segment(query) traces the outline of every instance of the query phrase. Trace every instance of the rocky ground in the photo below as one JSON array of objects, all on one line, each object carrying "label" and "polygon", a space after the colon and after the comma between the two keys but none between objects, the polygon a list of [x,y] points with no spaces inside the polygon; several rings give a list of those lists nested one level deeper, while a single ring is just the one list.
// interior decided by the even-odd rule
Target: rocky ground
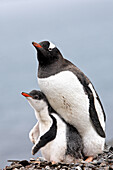
[{"label": "rocky ground", "polygon": [[30,161],[24,160],[20,161],[16,160],[10,160],[8,161],[12,162],[10,166],[7,166],[3,169],[6,170],[39,170],[37,169],[48,170],[52,169],[59,170],[91,170],[112,170],[113,168],[113,146],[107,146],[103,154],[99,154],[97,157],[96,156],[92,162],[88,163],[84,161],[80,161],[79,163],[73,164],[75,163],[69,164],[61,163],[53,164],[50,162],[45,161],[43,158],[38,158],[37,160],[31,159]]}]

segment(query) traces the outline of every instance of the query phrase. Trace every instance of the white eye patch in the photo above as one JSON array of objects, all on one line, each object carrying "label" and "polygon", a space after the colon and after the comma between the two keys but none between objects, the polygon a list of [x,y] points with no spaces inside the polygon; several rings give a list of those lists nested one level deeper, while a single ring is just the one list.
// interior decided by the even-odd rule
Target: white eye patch
[{"label": "white eye patch", "polygon": [[53,43],[49,42],[50,44],[48,50],[51,51],[53,51],[51,50],[56,47],[55,46]]}]

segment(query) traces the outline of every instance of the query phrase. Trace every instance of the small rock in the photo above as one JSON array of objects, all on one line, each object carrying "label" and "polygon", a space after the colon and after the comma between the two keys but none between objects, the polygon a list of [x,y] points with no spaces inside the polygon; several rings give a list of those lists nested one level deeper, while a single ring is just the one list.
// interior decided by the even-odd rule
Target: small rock
[{"label": "small rock", "polygon": [[111,165],[108,167],[112,170],[113,169],[113,165]]},{"label": "small rock", "polygon": [[92,170],[92,168],[86,167],[84,167],[83,170]]},{"label": "small rock", "polygon": [[97,161],[97,165],[100,165],[102,162],[102,160],[98,160],[100,161]]},{"label": "small rock", "polygon": [[108,159],[108,163],[113,163],[113,159]]},{"label": "small rock", "polygon": [[87,162],[83,160],[82,159],[81,163],[86,164],[87,164]]},{"label": "small rock", "polygon": [[94,165],[97,165],[97,160],[95,160],[91,163]]},{"label": "small rock", "polygon": [[113,147],[112,145],[109,149],[109,151],[112,151],[113,153]]},{"label": "small rock", "polygon": [[113,154],[112,154],[108,156],[109,159],[113,159]]},{"label": "small rock", "polygon": [[68,170],[68,167],[67,166],[63,166],[62,169],[62,170],[65,169],[63,170]]},{"label": "small rock", "polygon": [[20,170],[25,170],[25,168],[23,167],[21,167]]},{"label": "small rock", "polygon": [[31,164],[26,160],[23,160],[18,163],[25,167],[26,166]]},{"label": "small rock", "polygon": [[11,170],[17,168],[18,168],[18,169],[22,167],[23,166],[19,164],[16,164],[12,165],[10,167],[6,167],[6,170]]},{"label": "small rock", "polygon": [[42,162],[48,162],[44,159],[46,158],[40,157],[37,159]]},{"label": "small rock", "polygon": [[50,168],[51,167],[47,166],[46,165],[45,170],[49,170]]},{"label": "small rock", "polygon": [[75,167],[75,170],[81,170],[83,169],[79,166]]}]

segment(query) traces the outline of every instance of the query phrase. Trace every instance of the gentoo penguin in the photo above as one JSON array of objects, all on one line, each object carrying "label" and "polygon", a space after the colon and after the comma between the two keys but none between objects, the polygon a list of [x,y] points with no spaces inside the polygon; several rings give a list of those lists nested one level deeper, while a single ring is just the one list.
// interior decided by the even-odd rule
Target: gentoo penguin
[{"label": "gentoo penguin", "polygon": [[52,108],[49,103],[46,97],[42,92],[35,90],[34,90],[29,93],[22,92],[22,95],[25,96],[32,107],[35,111],[35,115],[38,121],[38,122],[33,128],[30,133],[30,137],[31,141],[35,144],[32,149],[32,154],[34,155],[40,148],[41,150],[42,156],[47,160],[49,161],[70,163],[75,162],[79,159],[83,158],[82,152],[83,150],[83,146],[82,139],[76,128],[75,128],[67,123],[62,119],[56,113]]},{"label": "gentoo penguin", "polygon": [[50,42],[44,41],[39,43],[33,42],[33,46],[37,49],[37,58],[39,63],[38,70],[38,83],[41,90],[46,96],[50,104],[55,111],[67,122],[77,128],[82,137],[84,146],[84,152],[85,156],[90,156],[90,157],[102,152],[104,148],[105,140],[105,122],[106,118],[103,107],[100,100],[98,95],[94,87],[90,81],[83,72],[78,69],[74,64],[67,60],[63,58],[62,54],[56,46]]}]

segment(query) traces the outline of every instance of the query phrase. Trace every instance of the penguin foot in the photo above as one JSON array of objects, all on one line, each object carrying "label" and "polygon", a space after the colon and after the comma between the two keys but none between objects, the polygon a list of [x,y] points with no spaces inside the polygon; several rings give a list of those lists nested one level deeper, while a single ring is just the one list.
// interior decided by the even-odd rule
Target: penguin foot
[{"label": "penguin foot", "polygon": [[53,165],[57,163],[54,161],[51,162],[52,164]]},{"label": "penguin foot", "polygon": [[89,163],[90,162],[92,162],[93,158],[93,156],[89,156],[85,161]]}]

